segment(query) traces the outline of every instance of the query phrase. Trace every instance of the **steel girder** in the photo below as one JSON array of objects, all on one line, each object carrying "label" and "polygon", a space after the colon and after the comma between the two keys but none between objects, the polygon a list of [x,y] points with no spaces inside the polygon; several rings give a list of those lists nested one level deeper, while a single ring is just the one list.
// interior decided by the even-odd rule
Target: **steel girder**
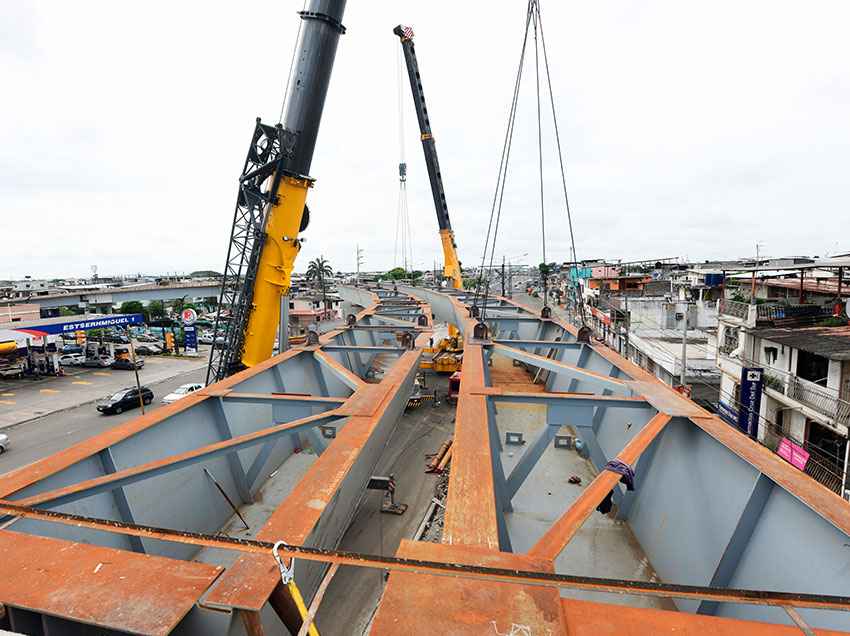
[{"label": "steel girder", "polygon": [[[430,308],[414,299],[406,299],[404,316],[376,316],[382,303],[377,294],[363,290],[360,311],[352,326],[323,335],[318,346],[298,347],[50,457],[0,477],[0,498],[39,508],[121,522],[212,533],[225,529],[234,512],[228,502],[235,502],[252,526],[240,535],[329,548],[335,546],[353,514],[377,458],[395,422],[406,405],[418,367],[419,351],[431,335]],[[67,622],[68,629],[81,622],[105,629],[167,634],[181,620],[191,625],[190,632],[224,633],[244,624],[262,625],[259,612],[271,601],[277,611],[282,591],[277,567],[269,568],[270,556],[246,555],[234,561],[196,546],[23,518],[6,517],[0,540],[30,535],[34,541],[28,558],[39,564],[38,550],[61,552],[67,539],[87,546],[78,558],[109,563],[110,578],[142,581],[133,570],[144,566],[149,577],[167,582],[171,571],[200,582],[189,587],[172,579],[172,586],[114,586],[110,603],[99,602],[102,566],[81,574],[73,560],[54,567],[52,594],[44,595],[37,577],[11,590],[0,587],[0,601],[20,627],[30,620]],[[300,566],[297,582],[308,601],[325,569],[320,563]],[[0,579],[19,579],[20,559],[0,559]],[[131,608],[144,600],[145,606],[163,608],[161,612],[117,613],[114,606]],[[279,632],[280,620],[264,612],[266,628]],[[58,601],[64,595],[79,600],[72,609]],[[149,560],[142,564],[133,557],[134,552]],[[233,610],[229,615],[204,608]],[[62,587],[66,579],[74,589]]]}]

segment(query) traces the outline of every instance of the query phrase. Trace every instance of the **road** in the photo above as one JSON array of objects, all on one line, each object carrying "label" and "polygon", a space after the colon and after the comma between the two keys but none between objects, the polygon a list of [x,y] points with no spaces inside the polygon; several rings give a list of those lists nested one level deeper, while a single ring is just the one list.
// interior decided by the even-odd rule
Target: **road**
[{"label": "road", "polygon": [[[3,430],[10,437],[11,445],[9,451],[0,456],[0,474],[40,459],[140,415],[140,409],[134,409],[119,415],[102,415],[96,411],[94,403],[88,402]],[[180,372],[169,379],[147,383],[154,393],[154,402],[146,408],[146,412],[161,407],[160,399],[181,384],[192,382],[204,382],[206,367]]]},{"label": "road", "polygon": [[[74,407],[85,402],[96,400],[136,383],[132,371],[97,368],[68,367],[64,377],[49,376],[36,380],[28,378],[17,380],[3,380],[0,384],[0,429],[17,426],[21,424],[52,413]],[[140,371],[140,381],[144,384],[152,384],[186,371],[206,367],[208,358],[208,349],[202,349],[198,358],[173,358],[165,356],[146,356],[145,365]]]}]

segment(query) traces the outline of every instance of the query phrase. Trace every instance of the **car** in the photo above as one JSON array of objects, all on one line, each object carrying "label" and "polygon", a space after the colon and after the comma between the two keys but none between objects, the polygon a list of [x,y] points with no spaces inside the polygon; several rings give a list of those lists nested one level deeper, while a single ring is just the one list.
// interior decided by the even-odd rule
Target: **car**
[{"label": "car", "polygon": [[81,366],[85,361],[85,355],[81,353],[65,353],[59,357],[59,364],[62,366]]},{"label": "car", "polygon": [[24,361],[19,361],[13,363],[0,366],[0,378],[21,378],[24,374],[26,367]]},{"label": "car", "polygon": [[67,345],[67,344],[62,347],[62,354],[80,354],[84,353],[82,346],[75,344]]},{"label": "car", "polygon": [[155,336],[151,334],[140,334],[134,337],[138,342],[143,343],[149,343],[156,344],[161,346],[161,340]]},{"label": "car", "polygon": [[198,343],[201,344],[210,345],[214,343],[214,338],[212,334],[203,334],[198,337]]},{"label": "car", "polygon": [[83,367],[94,368],[105,368],[110,367],[114,360],[113,358],[105,354],[101,354],[94,357],[88,358],[83,362]]},{"label": "car", "polygon": [[144,360],[140,359],[136,359],[135,362],[129,358],[119,358],[114,361],[111,366],[113,369],[126,370],[130,370],[139,369],[144,366]]},{"label": "car", "polygon": [[10,445],[10,441],[8,435],[0,433],[0,456],[7,451]]},{"label": "car", "polygon": [[178,387],[172,392],[163,397],[161,401],[164,404],[170,404],[190,394],[203,388],[205,385],[201,383],[187,383],[189,384],[184,384]]},{"label": "car", "polygon": [[135,347],[135,353],[142,355],[158,355],[162,353],[162,348],[154,344],[140,344]]},{"label": "car", "polygon": [[[103,414],[119,414],[128,409],[139,407],[140,397],[139,388],[133,387],[129,387],[116,392],[109,396],[98,402],[96,409]],[[146,405],[150,404],[153,400],[154,396],[153,392],[146,386],[141,386],[141,400]]]}]

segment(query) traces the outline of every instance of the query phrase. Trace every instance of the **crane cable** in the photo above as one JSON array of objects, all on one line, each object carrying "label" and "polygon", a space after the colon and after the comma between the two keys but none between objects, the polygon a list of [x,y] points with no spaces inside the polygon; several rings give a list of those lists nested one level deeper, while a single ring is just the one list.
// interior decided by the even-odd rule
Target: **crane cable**
[{"label": "crane cable", "polygon": [[[397,56],[398,113],[399,161],[399,190],[394,249],[393,266],[397,267],[401,265],[405,271],[413,267],[413,251],[412,232],[409,215],[406,181],[407,168],[404,138],[404,111],[403,86],[404,82],[402,58],[403,53],[399,50]],[[401,246],[399,261],[399,242]]]},{"label": "crane cable", "polygon": [[[285,110],[292,76],[294,68],[294,63],[296,55],[302,27],[303,19],[298,21],[298,28],[295,40],[294,41],[289,70],[285,86],[280,110],[278,120],[278,124],[281,124]],[[306,8],[307,0],[304,0],[301,12],[298,13],[301,15],[305,14]]]},{"label": "crane cable", "polygon": [[[490,283],[490,274],[493,270],[496,243],[500,222],[502,204],[515,124],[519,92],[530,26],[533,30],[535,61],[535,81],[537,114],[538,170],[540,193],[541,239],[543,267],[547,268],[544,183],[542,136],[542,113],[540,96],[540,51],[542,47],[544,69],[552,115],[569,230],[572,256],[572,268],[577,271],[577,261],[574,231],[566,181],[566,173],[555,104],[541,15],[538,0],[529,0],[527,10],[523,42],[499,170],[480,270],[477,278],[473,304],[479,311],[481,320],[485,320]],[[545,268],[541,274],[544,292],[544,307],[548,300],[548,273]],[[582,325],[587,325],[583,298],[579,295],[579,306]],[[489,248],[490,254],[486,282],[484,280],[485,264]]]},{"label": "crane cable", "polygon": [[[485,286],[483,276],[487,253],[492,236],[491,266],[498,231],[505,185],[509,163],[518,97],[527,45],[528,29],[531,18],[531,9],[530,4],[526,16],[526,20],[521,51],[503,145],[495,190],[491,206],[491,210],[479,274],[476,280],[475,294],[473,300],[473,307],[479,310],[479,299],[482,299],[480,312],[482,322],[486,313],[486,303],[489,287],[489,275]],[[496,222],[494,227],[494,217]]]},{"label": "crane cable", "polygon": [[[576,282],[578,277],[578,261],[575,246],[575,239],[566,179],[566,173],[559,131],[557,115],[552,87],[549,67],[548,56],[542,22],[538,5],[537,12],[547,83],[549,93],[556,143],[558,154],[560,171],[571,243],[572,259],[572,268],[576,273]],[[578,294],[580,300],[578,304],[582,326],[586,326],[586,313],[583,296]]]}]

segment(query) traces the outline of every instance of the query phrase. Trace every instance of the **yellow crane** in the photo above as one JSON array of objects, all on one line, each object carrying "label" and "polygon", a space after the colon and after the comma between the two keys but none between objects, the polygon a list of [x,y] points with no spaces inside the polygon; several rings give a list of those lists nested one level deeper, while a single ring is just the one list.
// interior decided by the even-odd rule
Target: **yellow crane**
[{"label": "yellow crane", "polygon": [[257,364],[271,357],[280,317],[281,300],[289,292],[291,275],[300,247],[299,235],[309,223],[309,211],[306,205],[307,193],[314,181],[309,175],[312,158],[339,37],[345,30],[341,22],[346,0],[310,0],[299,14],[302,21],[280,122],[273,126],[257,120],[239,184],[239,190],[215,326],[216,335],[223,333],[223,339],[212,348],[206,382],[219,380],[242,368]]},{"label": "yellow crane", "polygon": [[[436,148],[426,103],[413,40],[413,31],[411,27],[399,25],[392,30],[400,39],[419,126],[422,145],[437,217],[444,260],[443,274],[454,289],[463,289],[461,263],[458,256],[455,238],[451,225]],[[455,326],[449,324],[449,337],[441,340],[435,346],[424,350],[432,354],[432,358],[423,362],[423,368],[431,368],[439,372],[452,373],[459,370],[461,366],[463,353],[462,343]]]}]

